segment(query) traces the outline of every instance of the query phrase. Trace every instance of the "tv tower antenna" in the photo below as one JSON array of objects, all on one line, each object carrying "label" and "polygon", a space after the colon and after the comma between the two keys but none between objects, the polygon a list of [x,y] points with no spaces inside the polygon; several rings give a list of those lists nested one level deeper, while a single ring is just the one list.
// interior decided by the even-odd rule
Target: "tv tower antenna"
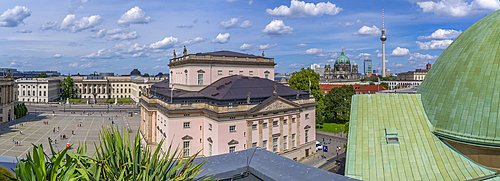
[{"label": "tv tower antenna", "polygon": [[385,22],[384,11],[384,7],[382,10],[383,26],[382,30],[382,34],[380,38],[382,42],[382,77],[386,77],[385,64],[385,42],[387,38],[385,34]]}]

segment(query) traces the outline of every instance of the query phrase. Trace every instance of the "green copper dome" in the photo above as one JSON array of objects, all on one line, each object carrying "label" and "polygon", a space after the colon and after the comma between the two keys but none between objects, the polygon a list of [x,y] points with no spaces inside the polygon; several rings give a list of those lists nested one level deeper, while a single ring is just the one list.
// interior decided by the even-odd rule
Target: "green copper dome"
[{"label": "green copper dome", "polygon": [[331,64],[327,63],[326,62],[325,66],[329,66]]},{"label": "green copper dome", "polygon": [[439,57],[426,76],[418,91],[421,95],[422,103],[428,118],[435,127],[435,134],[439,136],[448,138],[471,144],[500,147],[500,11],[496,11],[476,22],[455,39]]},{"label": "green copper dome", "polygon": [[355,62],[354,61],[353,66],[357,66],[357,63]]},{"label": "green copper dome", "polygon": [[348,57],[344,55],[343,51],[342,49],[341,55],[336,58],[335,64],[342,63],[350,63],[350,61]]}]

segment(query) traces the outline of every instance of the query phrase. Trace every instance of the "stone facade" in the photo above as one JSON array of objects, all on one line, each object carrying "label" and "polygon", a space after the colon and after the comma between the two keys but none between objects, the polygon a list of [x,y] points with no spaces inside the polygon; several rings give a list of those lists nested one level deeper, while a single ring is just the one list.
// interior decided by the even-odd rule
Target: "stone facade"
[{"label": "stone facade", "polygon": [[42,103],[46,103],[60,99],[61,89],[60,82],[61,84],[62,77],[51,77],[49,78],[23,78],[15,80],[17,84],[18,94],[18,101],[23,102]]},{"label": "stone facade", "polygon": [[13,74],[9,72],[0,77],[0,123],[4,123],[10,121],[14,118],[15,118],[14,112],[14,108],[17,95],[17,92],[15,88],[16,86],[15,82],[13,78]]}]

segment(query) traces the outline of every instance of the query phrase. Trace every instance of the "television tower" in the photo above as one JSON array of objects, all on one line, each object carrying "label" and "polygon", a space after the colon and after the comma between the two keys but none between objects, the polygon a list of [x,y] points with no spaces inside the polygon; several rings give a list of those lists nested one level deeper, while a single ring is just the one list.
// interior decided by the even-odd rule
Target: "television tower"
[{"label": "television tower", "polygon": [[382,65],[382,77],[386,77],[386,73],[385,69],[386,71],[385,64],[385,42],[387,38],[385,34],[384,13],[384,7],[382,10],[383,23],[382,34],[380,38],[382,42],[382,62],[383,60]]}]

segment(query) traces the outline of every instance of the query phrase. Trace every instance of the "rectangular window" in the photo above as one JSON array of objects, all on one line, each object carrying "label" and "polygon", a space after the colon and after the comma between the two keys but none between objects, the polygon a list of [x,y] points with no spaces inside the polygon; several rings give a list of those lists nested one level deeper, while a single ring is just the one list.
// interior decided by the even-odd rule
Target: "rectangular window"
[{"label": "rectangular window", "polygon": [[209,156],[212,156],[212,145],[213,144],[209,143]]},{"label": "rectangular window", "polygon": [[263,148],[266,149],[267,149],[267,146],[268,142],[269,141],[265,140],[263,142]]},{"label": "rectangular window", "polygon": [[273,148],[273,152],[277,152],[278,150],[278,138],[273,138],[272,142]]},{"label": "rectangular window", "polygon": [[198,85],[203,85],[203,74],[198,74]]},{"label": "rectangular window", "polygon": [[265,78],[268,79],[269,79],[269,73],[265,73]]},{"label": "rectangular window", "polygon": [[287,120],[285,120],[287,119],[283,120],[283,125],[287,125]]},{"label": "rectangular window", "polygon": [[236,132],[236,126],[234,125],[230,126],[229,127],[229,131],[232,132]]},{"label": "rectangular window", "polygon": [[263,128],[267,128],[268,127],[268,123],[266,122],[264,123],[263,124]]},{"label": "rectangular window", "polygon": [[233,75],[233,70],[229,70],[229,75]]},{"label": "rectangular window", "polygon": [[252,148],[257,147],[257,142],[253,142],[255,143],[252,143]]},{"label": "rectangular window", "polygon": [[243,71],[239,71],[239,75],[243,75],[244,74]]},{"label": "rectangular window", "polygon": [[186,72],[185,77],[185,83],[187,86],[188,82],[188,74]]},{"label": "rectangular window", "polygon": [[295,118],[292,118],[292,123],[295,123]]},{"label": "rectangular window", "polygon": [[249,75],[252,76],[253,76],[253,71],[249,71]]},{"label": "rectangular window", "polygon": [[277,127],[278,125],[278,121],[273,121],[273,127]]},{"label": "rectangular window", "polygon": [[211,132],[212,128],[212,124],[209,123],[209,128],[208,128]]},{"label": "rectangular window", "polygon": [[291,143],[293,148],[294,146],[295,148],[295,134],[292,134],[291,137],[291,142],[293,143]]},{"label": "rectangular window", "polygon": [[223,71],[222,70],[218,70],[218,75],[223,75]]},{"label": "rectangular window", "polygon": [[190,122],[183,122],[183,128],[190,128]]},{"label": "rectangular window", "polygon": [[189,156],[190,145],[190,141],[184,141],[183,143],[183,147],[184,153],[187,155],[185,156]]},{"label": "rectangular window", "polygon": [[283,149],[286,150],[287,148],[287,136],[283,136]]},{"label": "rectangular window", "polygon": [[231,153],[235,152],[236,146],[233,146],[229,147],[229,153]]},{"label": "rectangular window", "polygon": [[305,130],[305,143],[309,142],[308,141],[308,134],[309,130]]},{"label": "rectangular window", "polygon": [[253,124],[252,126],[252,130],[257,130],[257,124]]},{"label": "rectangular window", "polygon": [[305,119],[309,119],[309,114],[305,114]]}]

